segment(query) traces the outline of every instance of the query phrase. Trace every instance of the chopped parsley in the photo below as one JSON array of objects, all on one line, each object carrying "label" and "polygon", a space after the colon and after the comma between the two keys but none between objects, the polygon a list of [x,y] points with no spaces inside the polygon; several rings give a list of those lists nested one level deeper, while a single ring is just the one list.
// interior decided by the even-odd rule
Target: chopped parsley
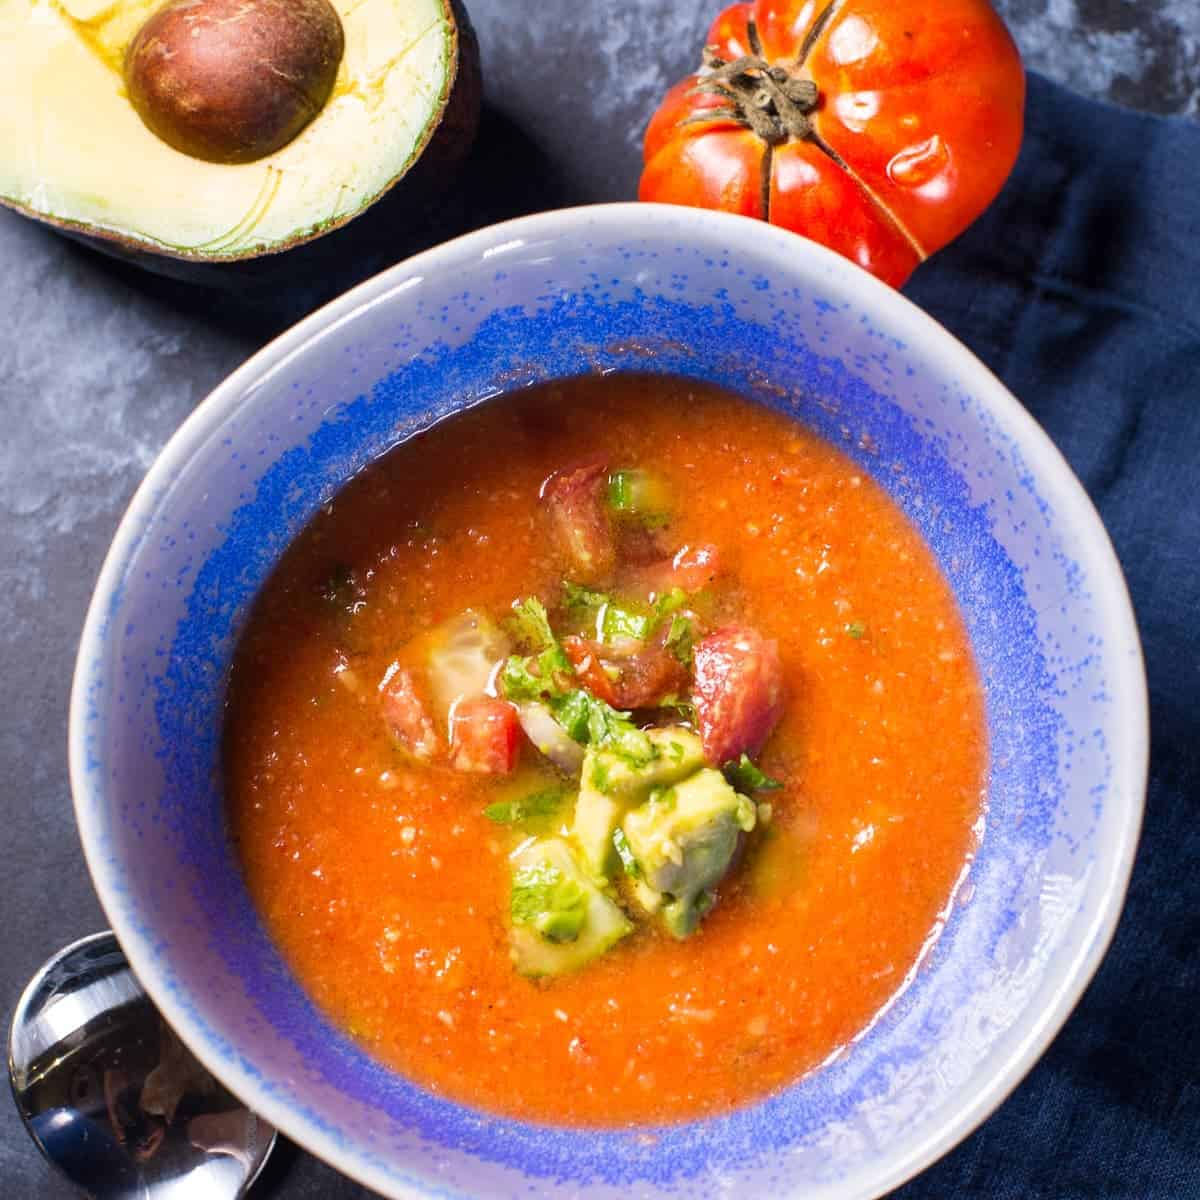
[{"label": "chopped parsley", "polygon": [[483,810],[485,817],[498,824],[514,825],[533,819],[551,816],[560,808],[567,793],[561,787],[535,793],[519,799],[493,803]]},{"label": "chopped parsley", "polygon": [[588,725],[592,696],[581,689],[572,689],[557,697],[552,702],[551,707],[554,717],[574,741],[584,743],[588,740]]},{"label": "chopped parsley", "polygon": [[694,726],[697,720],[695,707],[692,702],[677,695],[672,694],[661,699],[657,705],[658,709],[668,709],[676,712],[681,720]]},{"label": "chopped parsley", "polygon": [[609,602],[609,597],[605,594],[574,583],[565,579],[562,581],[563,601],[567,608],[576,611],[600,608]]},{"label": "chopped parsley", "polygon": [[677,614],[672,616],[668,633],[664,645],[683,666],[690,666],[692,662],[695,633],[693,622],[688,618]]},{"label": "chopped parsley", "polygon": [[514,603],[509,625],[517,641],[536,652],[530,657],[510,656],[501,669],[499,684],[506,698],[516,701],[531,700],[560,691],[559,677],[563,675],[573,675],[573,669],[569,659],[551,630],[545,607],[535,596]]},{"label": "chopped parsley", "polygon": [[845,631],[847,635],[856,640],[863,638],[866,632],[866,625],[862,622],[858,620],[845,624]]},{"label": "chopped parsley", "polygon": [[604,642],[611,643],[621,638],[631,638],[643,642],[651,633],[656,623],[655,618],[638,612],[633,608],[609,602],[604,607],[600,623],[600,631]]},{"label": "chopped parsley", "polygon": [[613,752],[634,766],[642,766],[657,757],[657,750],[646,734],[629,720],[629,713],[619,711],[587,692],[571,685],[575,679],[573,667],[551,630],[545,608],[538,599],[530,597],[514,604],[512,621],[524,644],[540,651],[534,658],[509,657],[499,674],[499,686],[506,698],[517,701],[546,698],[555,718],[575,741]]},{"label": "chopped parsley", "polygon": [[580,934],[586,917],[587,897],[578,881],[568,877],[557,867],[546,861],[520,868],[513,876],[510,903],[510,914],[515,924],[530,926],[549,942],[573,942]]},{"label": "chopped parsley", "polygon": [[655,604],[655,613],[660,620],[676,612],[688,602],[688,594],[680,587],[676,586],[669,592],[659,596]]},{"label": "chopped parsley", "polygon": [[783,786],[781,782],[766,775],[750,758],[747,754],[743,753],[737,762],[729,762],[723,768],[724,776],[736,790],[742,793],[777,790]]},{"label": "chopped parsley", "polygon": [[635,880],[641,879],[642,874],[641,867],[633,853],[623,829],[618,826],[613,835],[613,844],[622,865],[625,874]]},{"label": "chopped parsley", "polygon": [[509,624],[517,640],[537,650],[556,642],[545,607],[537,597],[527,597],[512,604],[512,615],[509,620]]}]

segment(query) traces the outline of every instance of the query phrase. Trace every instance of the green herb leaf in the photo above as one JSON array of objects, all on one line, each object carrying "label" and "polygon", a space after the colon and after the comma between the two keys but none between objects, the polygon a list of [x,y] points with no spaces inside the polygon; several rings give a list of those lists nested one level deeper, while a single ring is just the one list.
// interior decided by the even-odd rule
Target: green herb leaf
[{"label": "green herb leaf", "polygon": [[641,867],[633,853],[623,829],[618,826],[613,835],[613,844],[626,875],[635,880],[642,878]]},{"label": "green herb leaf", "polygon": [[852,638],[857,640],[863,638],[866,632],[866,625],[860,621],[854,621],[845,625],[845,632]]},{"label": "green herb leaf", "polygon": [[563,677],[572,678],[574,673],[571,663],[551,629],[545,607],[536,597],[528,597],[513,603],[513,614],[507,622],[516,639],[536,653],[534,657],[511,656],[502,669],[499,683],[507,698],[517,701],[559,694],[563,689]]},{"label": "green herb leaf", "polygon": [[511,825],[534,819],[551,816],[560,808],[567,793],[561,788],[534,793],[521,799],[493,803],[484,810],[484,816],[495,823]]},{"label": "green herb leaf", "polygon": [[696,725],[696,714],[695,705],[689,700],[672,694],[663,698],[656,707],[671,710],[679,714],[680,719],[692,725]]},{"label": "green herb leaf", "polygon": [[573,740],[582,744],[587,742],[589,717],[593,700],[589,693],[579,689],[573,689],[554,699],[551,706],[555,718]]},{"label": "green herb leaf", "polygon": [[610,602],[604,608],[601,624],[601,633],[604,642],[610,643],[620,638],[630,638],[641,641],[645,640],[650,634],[655,623],[652,617],[638,612],[633,608]]},{"label": "green herb leaf", "polygon": [[587,898],[579,882],[564,875],[562,871],[551,863],[541,862],[520,869],[513,876],[509,911],[515,924],[529,925],[550,942],[575,941],[582,929],[586,915]]},{"label": "green herb leaf", "polygon": [[637,728],[629,719],[629,714],[615,710],[602,701],[592,697],[588,717],[588,741],[596,748],[610,750],[633,766],[642,767],[655,759],[657,750],[644,731]]},{"label": "green herb leaf", "polygon": [[722,770],[731,785],[739,792],[764,791],[779,790],[784,784],[768,776],[751,760],[747,754],[743,753],[738,761],[727,763]]},{"label": "green herb leaf", "polygon": [[664,645],[683,666],[690,666],[692,662],[695,634],[693,622],[688,618],[677,614],[671,617],[671,623]]},{"label": "green herb leaf", "polygon": [[567,580],[562,580],[562,586],[564,603],[567,608],[576,611],[581,610],[596,609],[609,602],[609,598],[606,594],[595,591]]},{"label": "green herb leaf", "polygon": [[549,681],[531,671],[529,665],[531,660],[515,655],[508,658],[501,669],[498,681],[501,690],[506,698],[516,702],[536,699],[549,689]]},{"label": "green herb leaf", "polygon": [[688,594],[680,587],[674,587],[671,591],[658,597],[655,606],[655,613],[660,620],[676,612],[685,606],[688,600]]}]

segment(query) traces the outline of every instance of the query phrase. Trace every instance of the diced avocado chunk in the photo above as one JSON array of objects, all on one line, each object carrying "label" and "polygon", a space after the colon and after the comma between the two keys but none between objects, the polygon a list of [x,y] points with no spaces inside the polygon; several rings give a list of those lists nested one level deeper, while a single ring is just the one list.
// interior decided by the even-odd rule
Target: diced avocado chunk
[{"label": "diced avocado chunk", "polygon": [[723,878],[732,860],[741,833],[753,830],[757,816],[753,802],[737,793],[719,771],[704,767],[680,782],[653,795],[647,802],[625,814],[622,825],[626,840],[640,868],[645,885],[664,896],[663,917],[668,930],[676,937],[689,937],[712,904],[711,889]]},{"label": "diced avocado chunk", "polygon": [[554,976],[577,970],[601,955],[633,929],[621,908],[593,883],[577,861],[567,843],[560,839],[529,841],[512,856],[511,941],[513,956],[518,972],[529,977]]},{"label": "diced avocado chunk", "polygon": [[[573,827],[574,835],[589,870],[598,878],[608,878],[615,856],[612,837],[626,810],[626,805],[585,785],[581,788],[576,804]],[[586,778],[587,764],[585,759],[584,773]]]},{"label": "diced avocado chunk", "polygon": [[699,737],[684,728],[670,727],[646,731],[655,757],[640,767],[615,751],[589,749],[584,759],[579,797],[576,806],[573,831],[588,867],[597,877],[608,877],[615,869],[614,833],[628,810],[644,802],[654,788],[669,786],[690,775],[703,765],[703,752]]}]

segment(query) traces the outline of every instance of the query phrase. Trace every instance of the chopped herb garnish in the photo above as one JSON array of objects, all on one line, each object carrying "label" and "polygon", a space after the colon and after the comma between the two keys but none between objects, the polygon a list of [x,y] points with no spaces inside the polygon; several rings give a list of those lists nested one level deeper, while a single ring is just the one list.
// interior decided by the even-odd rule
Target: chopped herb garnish
[{"label": "chopped herb garnish", "polygon": [[674,587],[671,591],[658,597],[655,606],[655,612],[660,620],[676,612],[686,604],[688,599],[687,593],[681,587]]},{"label": "chopped herb garnish", "polygon": [[781,782],[768,776],[751,760],[747,754],[743,753],[738,761],[727,763],[722,770],[731,785],[738,791],[744,793],[755,791],[764,791],[777,790],[783,786]]},{"label": "chopped herb garnish", "polygon": [[588,723],[592,698],[588,693],[579,689],[574,689],[558,697],[552,703],[552,710],[556,719],[574,741],[584,743],[588,740]]},{"label": "chopped herb garnish", "polygon": [[558,811],[567,793],[562,789],[548,789],[516,800],[496,802],[488,806],[484,811],[484,815],[490,820],[499,824],[516,824],[532,819],[548,817]]},{"label": "chopped herb garnish", "polygon": [[548,681],[530,671],[530,660],[519,656],[510,656],[500,670],[499,685],[506,698],[515,701],[533,700],[541,696],[548,688]]},{"label": "chopped herb garnish", "polygon": [[613,835],[613,845],[621,862],[625,874],[636,881],[641,878],[642,872],[639,864],[633,853],[623,829],[618,826]]},{"label": "chopped herb garnish", "polygon": [[578,881],[567,877],[559,868],[550,863],[540,862],[520,869],[513,876],[509,911],[515,924],[530,926],[550,942],[574,941],[581,931],[586,917],[587,897]]},{"label": "chopped herb garnish", "polygon": [[508,623],[517,640],[538,653],[533,657],[510,656],[501,671],[499,683],[506,698],[517,701],[528,700],[561,692],[560,675],[573,676],[573,667],[551,629],[544,605],[535,597],[528,597],[513,604],[513,614]]},{"label": "chopped herb garnish", "polygon": [[648,802],[663,812],[671,812],[676,808],[677,798],[674,787],[660,786],[651,789],[648,796]]},{"label": "chopped herb garnish", "polygon": [[604,641],[610,643],[621,638],[630,638],[641,641],[646,639],[652,631],[655,622],[652,617],[638,612],[632,608],[609,602],[604,608],[601,623],[601,633]]},{"label": "chopped herb garnish", "polygon": [[564,605],[569,609],[576,610],[584,610],[598,608],[609,602],[609,597],[605,594],[574,583],[568,580],[563,580],[562,584]]},{"label": "chopped herb garnish", "polygon": [[681,720],[694,725],[696,721],[696,711],[693,703],[676,695],[672,694],[667,696],[660,700],[657,706],[660,709],[668,709],[678,713]]},{"label": "chopped herb garnish", "polygon": [[499,685],[506,698],[516,701],[548,698],[553,715],[575,741],[613,752],[635,766],[642,766],[657,757],[657,750],[646,734],[629,720],[629,713],[618,711],[588,692],[569,686],[574,679],[574,669],[550,628],[545,608],[535,597],[514,604],[514,623],[520,625],[520,635],[528,645],[544,647],[535,659],[510,656],[500,671]]},{"label": "chopped herb garnish", "polygon": [[527,597],[514,603],[509,623],[517,640],[535,650],[540,650],[557,642],[550,627],[547,612],[541,601],[535,597]]},{"label": "chopped herb garnish", "polygon": [[636,727],[629,719],[629,714],[616,710],[592,696],[588,718],[588,736],[590,744],[599,749],[609,750],[634,766],[643,766],[657,758],[657,750],[644,731]]},{"label": "chopped herb garnish", "polygon": [[866,625],[860,621],[853,621],[845,625],[845,632],[852,638],[857,640],[862,638],[866,632]]},{"label": "chopped herb garnish", "polygon": [[596,757],[592,762],[590,784],[595,790],[603,794],[607,794],[609,790],[609,768],[603,759]]},{"label": "chopped herb garnish", "polygon": [[688,618],[677,614],[672,616],[671,623],[664,645],[683,666],[691,666],[695,638],[693,622]]}]

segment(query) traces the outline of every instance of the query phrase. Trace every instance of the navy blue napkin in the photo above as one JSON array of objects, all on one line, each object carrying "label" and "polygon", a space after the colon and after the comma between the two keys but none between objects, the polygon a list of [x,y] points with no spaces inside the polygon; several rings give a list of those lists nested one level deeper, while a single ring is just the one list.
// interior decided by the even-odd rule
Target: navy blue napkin
[{"label": "navy blue napkin", "polygon": [[1025,147],[1013,176],[995,205],[962,239],[921,268],[905,292],[979,354],[1044,426],[1083,482],[1111,534],[1131,589],[1145,650],[1151,697],[1152,751],[1145,824],[1125,911],[1110,952],[1074,1015],[1030,1077],[977,1133],[923,1176],[895,1193],[898,1200],[1181,1200],[1200,1196],[1200,126],[1188,120],[1148,117],[1082,99],[1036,76],[1030,80]]}]

